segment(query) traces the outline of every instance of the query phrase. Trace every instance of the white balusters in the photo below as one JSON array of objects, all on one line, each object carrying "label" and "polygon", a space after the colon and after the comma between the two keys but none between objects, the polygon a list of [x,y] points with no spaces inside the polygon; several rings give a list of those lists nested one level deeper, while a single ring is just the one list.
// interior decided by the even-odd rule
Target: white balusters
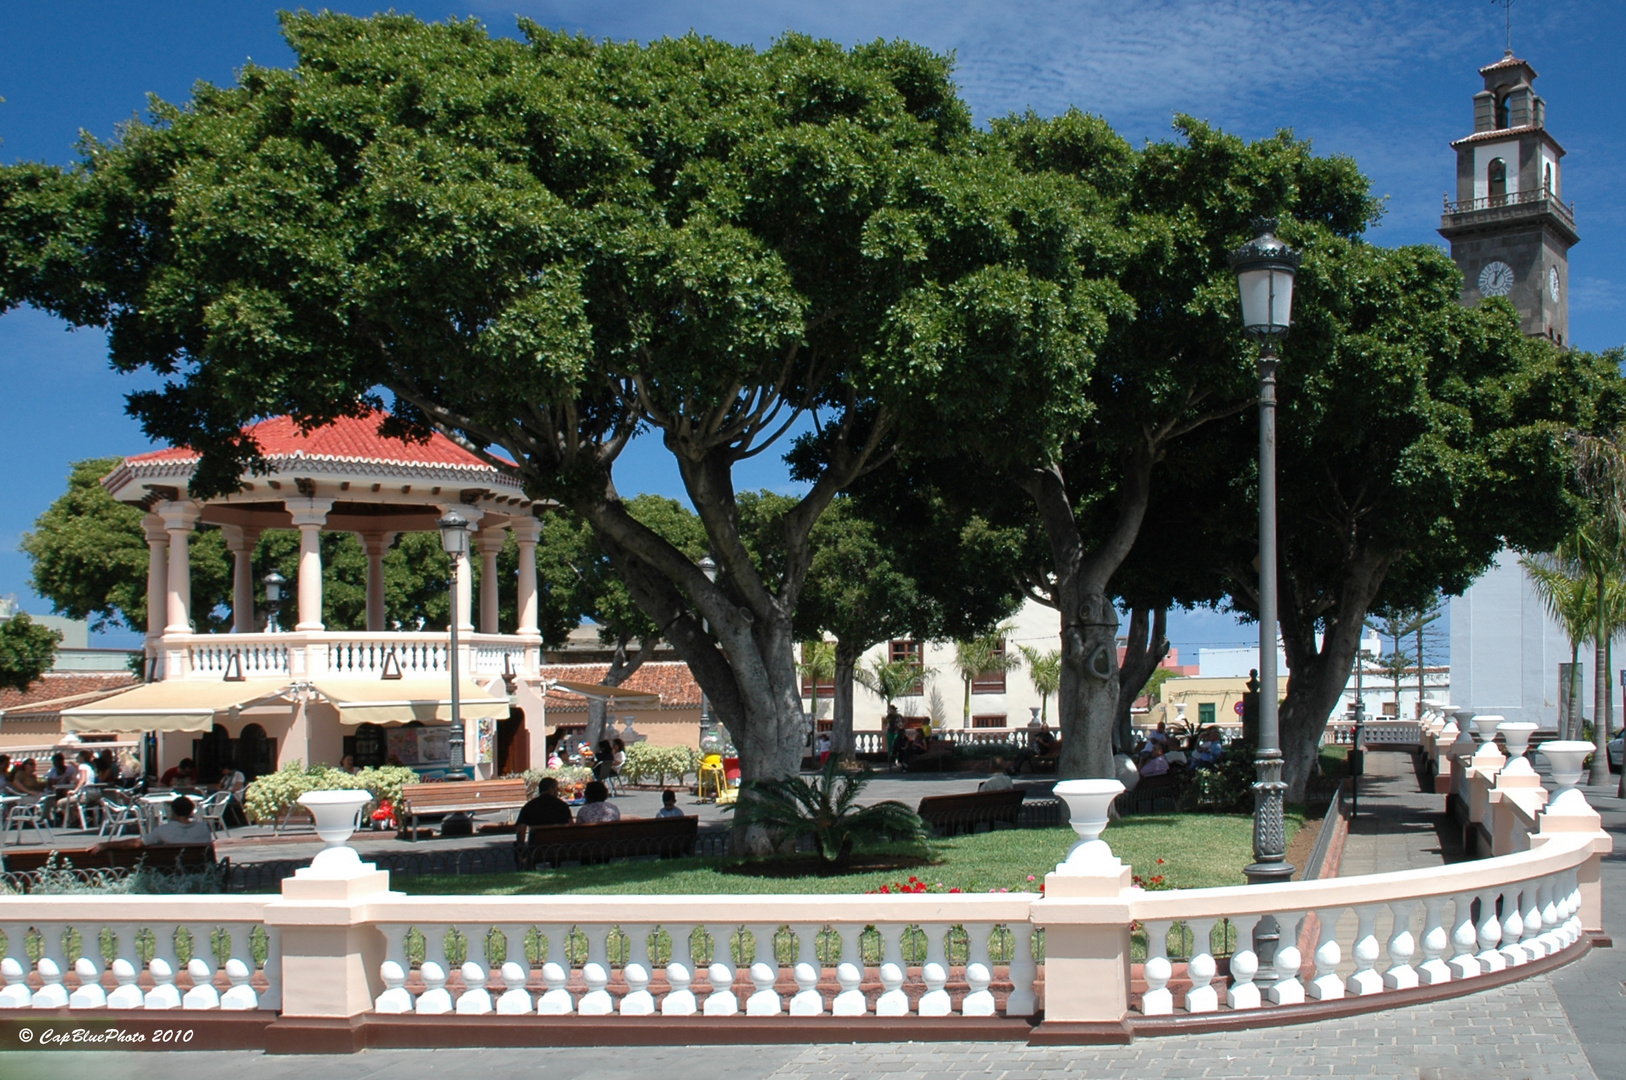
[{"label": "white balusters", "polygon": [[821,973],[817,949],[817,940],[822,927],[805,924],[794,927],[798,942],[798,958],[792,972],[798,989],[789,1004],[788,1013],[793,1016],[815,1016],[824,1014],[824,1000],[817,988]]},{"label": "white balusters", "polygon": [[[253,973],[251,956],[249,964],[233,956],[225,966],[225,972],[231,987],[221,996],[221,1010],[226,1011],[240,1011],[255,1010],[260,1007],[259,998],[251,983]],[[409,1010],[411,999],[408,995]]]},{"label": "white balusters", "polygon": [[952,1015],[952,1000],[945,988],[948,976],[945,942],[947,927],[940,925],[931,925],[925,928],[927,943],[927,959],[921,970],[921,976],[926,990],[917,1004],[917,1014],[923,1017],[938,1017]]},{"label": "white balusters", "polygon": [[31,1006],[36,1009],[56,1009],[66,1007],[68,1003],[68,992],[63,983],[63,972],[57,961],[48,956],[42,956],[36,966],[36,971],[41,980],[41,988],[32,995]]},{"label": "white balusters", "polygon": [[425,985],[425,991],[418,997],[415,1010],[418,1014],[431,1015],[440,1015],[452,1013],[453,1003],[450,993],[446,988],[447,975],[445,969],[436,961],[426,960],[420,965],[420,975]]},{"label": "white balusters", "polygon": [[101,983],[102,967],[88,957],[82,956],[75,962],[75,972],[81,983],[69,997],[69,1007],[76,1009],[106,1008],[107,994]]},{"label": "white balusters", "polygon": [[536,1010],[539,1015],[567,1015],[574,1012],[575,1004],[566,987],[568,979],[568,969],[560,963],[550,960],[542,965],[542,979],[546,989],[536,1002]]},{"label": "white balusters", "polygon": [[1425,915],[1421,947],[1425,962],[1416,969],[1417,984],[1431,986],[1450,982],[1452,975],[1451,970],[1443,958],[1452,943],[1443,918],[1444,908],[1448,898],[1441,896],[1431,896],[1424,900]]},{"label": "white balusters", "polygon": [[670,989],[660,1003],[661,1015],[693,1015],[699,1010],[698,1002],[691,988],[695,969],[692,942],[693,925],[679,924],[667,928],[671,941],[671,958],[665,970],[667,981]]},{"label": "white balusters", "polygon": [[588,990],[577,1004],[577,1014],[585,1016],[610,1015],[614,1013],[614,1001],[607,989],[610,978],[607,943],[611,927],[603,925],[594,925],[585,929],[588,942],[587,962],[581,968],[582,979]]},{"label": "white balusters", "polygon": [[875,1012],[877,1016],[895,1017],[909,1015],[910,1007],[908,996],[902,988],[906,979],[906,968],[901,947],[904,936],[910,934],[911,928],[906,925],[889,925],[881,924],[878,928],[883,943],[883,953],[878,975],[883,991],[876,1003]]},{"label": "white balusters", "polygon": [[1472,909],[1473,895],[1464,893],[1453,896],[1454,926],[1452,937],[1452,945],[1455,951],[1448,965],[1452,978],[1463,979],[1476,977],[1484,972],[1476,954],[1478,943],[1478,932],[1473,920]]},{"label": "white balusters", "polygon": [[[1387,950],[1391,962],[1382,979],[1382,987],[1390,990],[1415,988],[1420,984],[1419,974],[1410,962],[1416,951],[1416,941],[1411,932],[1412,915],[1417,905],[1415,901],[1405,900],[1391,903],[1392,925]],[[1434,904],[1435,928],[1438,933],[1439,948],[1434,954],[1437,962],[1445,941],[1443,928],[1438,925],[1438,912],[1441,905],[1436,897]],[[1425,924],[1428,918],[1425,904]]]},{"label": "white balusters", "polygon": [[749,1016],[778,1016],[783,1011],[780,998],[775,987],[778,977],[778,965],[774,944],[777,927],[758,925],[751,928],[755,945],[754,960],[747,972],[755,990],[747,1000],[745,1012]]},{"label": "white balusters", "polygon": [[1253,982],[1259,968],[1259,962],[1254,947],[1253,933],[1260,917],[1255,915],[1243,915],[1232,920],[1236,935],[1236,945],[1231,958],[1229,969],[1230,978],[1226,998],[1227,1007],[1233,1010],[1258,1009],[1262,1003],[1261,989]]},{"label": "white balusters", "polygon": [[863,978],[863,972],[859,940],[862,928],[849,926],[843,931],[839,931],[841,944],[840,959],[836,971],[836,980],[840,989],[832,1003],[831,1010],[834,1016],[862,1016],[868,1012],[867,1000],[859,988]]},{"label": "white balusters", "polygon": [[187,970],[193,985],[182,998],[181,1007],[185,1009],[199,1009],[212,1010],[220,1008],[220,995],[213,982],[215,972],[213,967],[199,956],[194,956],[187,965]]},{"label": "white balusters", "polygon": [[26,981],[25,971],[21,963],[13,957],[8,956],[0,960],[0,977],[4,977],[6,985],[0,992],[0,1009],[27,1008],[31,1006],[32,993]]},{"label": "white balusters", "polygon": [[1556,876],[1550,875],[1541,879],[1539,887],[1539,896],[1542,906],[1542,927],[1541,941],[1548,955],[1555,954],[1563,948],[1564,944],[1562,929],[1559,924],[1560,919],[1559,906],[1555,895],[1558,883]]},{"label": "white balusters", "polygon": [[1519,891],[1517,885],[1503,889],[1502,934],[1502,945],[1500,952],[1505,958],[1509,966],[1519,966],[1528,962],[1529,956],[1518,942],[1523,933],[1523,920],[1519,904]]},{"label": "white balusters", "polygon": [[618,1004],[620,1015],[641,1016],[652,1015],[657,1011],[654,999],[648,988],[651,981],[651,972],[648,943],[651,928],[646,925],[633,925],[625,929],[628,939],[628,956],[622,974],[629,991]]},{"label": "white balusters", "polygon": [[[1356,969],[1343,984],[1345,992],[1354,996],[1367,996],[1381,992],[1384,987],[1384,978],[1374,969],[1380,955],[1380,947],[1375,931],[1376,905],[1360,905],[1355,908],[1357,923],[1356,937],[1351,950]],[[1406,944],[1408,958],[1411,951],[1409,928],[1406,932]]]},{"label": "white balusters", "polygon": [[504,963],[501,969],[503,992],[497,999],[496,1010],[498,1016],[529,1016],[531,1011],[531,994],[525,988],[525,980],[530,977],[530,971],[523,965],[510,960]]},{"label": "white balusters", "polygon": [[1276,976],[1274,981],[1265,992],[1265,997],[1274,1005],[1301,1005],[1305,999],[1304,987],[1299,976],[1302,959],[1301,952],[1297,945],[1298,937],[1304,917],[1299,913],[1276,915],[1280,933],[1273,964]]},{"label": "white balusters", "polygon": [[1215,1012],[1219,1006],[1217,991],[1211,984],[1217,972],[1217,965],[1212,952],[1212,935],[1216,922],[1214,918],[1192,919],[1189,925],[1193,940],[1187,967],[1191,985],[1185,997],[1185,1008],[1188,1013],[1197,1014]]},{"label": "white balusters", "polygon": [[1540,883],[1535,881],[1525,883],[1522,891],[1523,917],[1523,932],[1520,939],[1520,946],[1531,960],[1539,959],[1547,955],[1549,951],[1540,939],[1542,932],[1542,918],[1539,891]]},{"label": "white balusters", "polygon": [[470,960],[461,965],[460,972],[465,988],[456,1001],[455,1012],[460,1015],[484,1015],[493,1012],[494,1006],[490,993],[486,988],[488,974],[484,965]]},{"label": "white balusters", "polygon": [[374,1008],[377,1013],[396,1015],[414,1012],[414,999],[406,988],[407,972],[402,963],[394,959],[387,959],[380,965],[380,977],[386,988],[375,1001]]},{"label": "white balusters", "polygon": [[967,939],[967,962],[965,974],[968,990],[962,1002],[961,1013],[965,1016],[993,1016],[996,1012],[996,1001],[990,989],[993,977],[988,945],[993,927],[986,923],[972,923],[966,925]]},{"label": "white balusters", "polygon": [[1013,952],[1008,971],[1012,987],[1006,1006],[1006,1015],[1016,1017],[1032,1016],[1037,1010],[1037,999],[1034,987],[1037,974],[1037,964],[1034,959],[1032,949],[1033,925],[1026,921],[1011,923],[1008,928],[1013,938],[1012,945]]},{"label": "white balusters", "polygon": [[176,972],[170,962],[161,956],[156,956],[148,963],[148,971],[154,982],[154,987],[144,995],[143,1008],[150,1010],[167,1010],[180,1008],[181,1001],[179,992],[174,982]]},{"label": "white balusters", "polygon": [[1493,973],[1503,971],[1507,965],[1506,957],[1496,948],[1502,937],[1502,926],[1496,911],[1497,893],[1493,890],[1479,892],[1477,898],[1480,908],[1480,921],[1478,929],[1477,940],[1481,950],[1477,957],[1482,972]]},{"label": "white balusters", "polygon": [[130,961],[120,957],[113,962],[111,970],[117,985],[107,997],[107,1008],[115,1010],[139,1009],[143,1007],[144,995],[137,982],[138,971]]},{"label": "white balusters", "polygon": [[1345,992],[1344,982],[1337,976],[1336,969],[1342,958],[1341,950],[1336,938],[1336,926],[1340,909],[1325,909],[1317,912],[1319,927],[1319,939],[1312,957],[1315,974],[1307,991],[1310,999],[1326,1001],[1343,999]]},{"label": "white balusters", "polygon": [[1172,975],[1172,967],[1167,957],[1167,934],[1171,924],[1167,921],[1152,921],[1145,924],[1146,952],[1147,956],[1143,969],[1147,987],[1142,1003],[1142,1014],[1148,1016],[1170,1015],[1173,1011],[1172,993],[1165,987]]},{"label": "white balusters", "polygon": [[[739,1012],[737,999],[732,989],[734,978],[734,970],[730,965],[717,960],[708,966],[708,978],[713,989],[705,1000],[702,1011],[704,1016],[731,1016]],[[727,950],[728,942],[724,939],[718,941],[718,949]]]}]

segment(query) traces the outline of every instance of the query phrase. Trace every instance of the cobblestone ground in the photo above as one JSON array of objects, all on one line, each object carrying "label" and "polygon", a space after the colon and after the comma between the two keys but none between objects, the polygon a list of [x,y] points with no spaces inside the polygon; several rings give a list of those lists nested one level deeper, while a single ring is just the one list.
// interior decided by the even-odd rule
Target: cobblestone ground
[{"label": "cobblestone ground", "polygon": [[1126,1078],[1378,1077],[1411,1080],[1494,1080],[1531,1077],[1596,1078],[1547,977],[1539,977],[1476,996],[1370,1016],[1244,1033],[1145,1039],[1124,1047],[1034,1047],[997,1043],[937,1043],[539,1050],[379,1051],[348,1057],[269,1057],[254,1053],[81,1053],[69,1061],[51,1052],[17,1053],[0,1060],[4,1080],[55,1080],[68,1075],[118,1077],[122,1080],[285,1080],[342,1077],[352,1080],[477,1076],[484,1080],[526,1077],[553,1080],[834,1080],[875,1077],[894,1080],[1040,1080],[1051,1077]]}]

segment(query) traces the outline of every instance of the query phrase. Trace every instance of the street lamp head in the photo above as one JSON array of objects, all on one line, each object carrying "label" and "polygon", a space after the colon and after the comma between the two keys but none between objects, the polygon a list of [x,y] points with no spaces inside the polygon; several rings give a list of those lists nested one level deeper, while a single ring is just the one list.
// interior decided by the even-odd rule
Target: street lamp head
[{"label": "street lamp head", "polygon": [[1238,280],[1244,327],[1249,336],[1269,343],[1287,332],[1290,322],[1294,278],[1302,256],[1274,236],[1275,219],[1260,219],[1254,224],[1260,235],[1229,255],[1230,265]]},{"label": "street lamp head", "polygon": [[437,521],[440,532],[443,548],[448,555],[455,557],[466,555],[469,550],[469,521],[454,510],[448,512]]},{"label": "street lamp head", "polygon": [[287,583],[287,579],[277,571],[273,570],[263,576],[262,581],[267,602],[272,605],[280,604],[282,597],[283,590]]}]

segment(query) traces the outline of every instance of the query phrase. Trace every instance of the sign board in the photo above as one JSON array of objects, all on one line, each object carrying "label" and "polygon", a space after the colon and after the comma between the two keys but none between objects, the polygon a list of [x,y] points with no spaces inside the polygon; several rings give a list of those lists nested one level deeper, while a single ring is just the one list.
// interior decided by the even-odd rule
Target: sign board
[{"label": "sign board", "polygon": [[1236,715],[1240,717],[1244,714],[1244,703],[1240,700],[1234,703],[1234,711]]}]

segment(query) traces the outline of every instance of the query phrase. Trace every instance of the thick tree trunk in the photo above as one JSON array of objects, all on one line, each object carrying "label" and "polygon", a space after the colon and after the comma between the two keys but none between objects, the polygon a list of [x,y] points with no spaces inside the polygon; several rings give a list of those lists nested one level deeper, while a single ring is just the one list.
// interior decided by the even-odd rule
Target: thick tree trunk
[{"label": "thick tree trunk", "polygon": [[1091,594],[1063,607],[1061,684],[1058,693],[1058,726],[1062,736],[1057,775],[1069,778],[1109,778],[1114,775],[1111,722],[1117,707],[1119,688],[1116,655],[1117,612],[1109,599],[1099,594]]},{"label": "thick tree trunk", "polygon": [[854,754],[854,676],[862,649],[847,642],[837,640],[835,651],[834,697],[833,701],[831,743],[832,753],[845,758]]},{"label": "thick tree trunk", "polygon": [[1113,747],[1115,752],[1128,752],[1133,749],[1132,704],[1169,651],[1170,644],[1166,636],[1167,609],[1160,609],[1154,613],[1145,608],[1137,607],[1132,610],[1126,641],[1125,657],[1119,676],[1119,692],[1113,727]]}]

